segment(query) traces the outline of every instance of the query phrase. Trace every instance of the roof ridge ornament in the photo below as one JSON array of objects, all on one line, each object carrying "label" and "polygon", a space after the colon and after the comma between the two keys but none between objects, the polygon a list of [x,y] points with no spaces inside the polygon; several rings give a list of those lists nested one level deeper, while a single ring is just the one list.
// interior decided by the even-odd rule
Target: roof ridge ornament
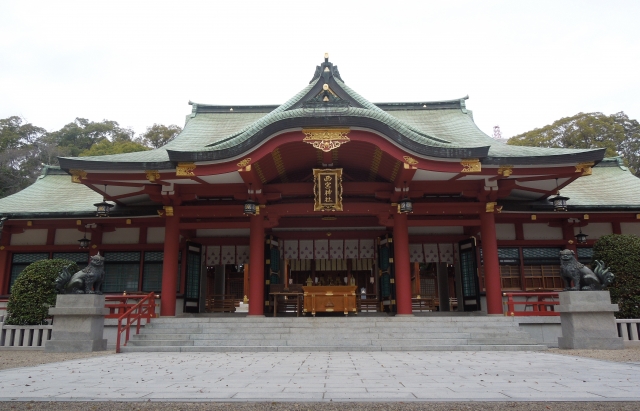
[{"label": "roof ridge ornament", "polygon": [[329,54],[325,52],[324,57],[324,61],[321,65],[317,66],[314,74],[312,79],[309,83],[309,85],[321,77],[325,78],[325,83],[328,82],[329,78],[333,76],[334,77],[341,81],[343,81],[339,74],[338,67],[329,62]]}]

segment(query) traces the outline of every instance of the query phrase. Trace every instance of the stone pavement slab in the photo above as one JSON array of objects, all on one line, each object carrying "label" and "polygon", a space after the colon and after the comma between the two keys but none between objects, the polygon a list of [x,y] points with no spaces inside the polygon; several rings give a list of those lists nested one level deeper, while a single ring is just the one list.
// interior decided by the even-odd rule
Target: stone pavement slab
[{"label": "stone pavement slab", "polygon": [[640,365],[621,363],[535,352],[429,352],[386,352],[190,353],[133,353],[83,359],[0,371],[0,401],[179,401],[256,402],[275,401],[316,402],[463,401],[640,401]]}]

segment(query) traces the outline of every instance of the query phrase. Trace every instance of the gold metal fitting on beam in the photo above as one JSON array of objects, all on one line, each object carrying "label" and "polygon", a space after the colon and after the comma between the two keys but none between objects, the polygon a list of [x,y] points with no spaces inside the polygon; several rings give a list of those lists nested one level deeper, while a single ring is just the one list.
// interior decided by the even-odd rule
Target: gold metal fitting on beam
[{"label": "gold metal fitting on beam", "polygon": [[462,171],[460,172],[467,173],[480,172],[481,170],[481,164],[479,160],[480,159],[464,159],[460,162],[463,167]]},{"label": "gold metal fitting on beam", "polygon": [[592,175],[592,168],[594,164],[594,162],[584,162],[576,165],[576,172],[582,172],[582,175],[585,176]]},{"label": "gold metal fitting on beam", "polygon": [[404,156],[403,158],[408,165],[414,166],[418,164],[419,162],[413,158],[409,156]]},{"label": "gold metal fitting on beam", "polygon": [[195,176],[194,171],[196,167],[195,163],[191,162],[180,162],[176,168],[176,176],[183,177],[190,177]]},{"label": "gold metal fitting on beam", "polygon": [[72,177],[72,182],[75,183],[81,183],[81,179],[86,179],[87,177],[87,172],[79,169],[70,169],[69,171]]},{"label": "gold metal fitting on beam", "polygon": [[513,172],[513,166],[511,165],[503,165],[505,166],[500,166],[498,170],[498,174],[503,176],[504,177],[509,177]]},{"label": "gold metal fitting on beam", "polygon": [[145,170],[146,178],[149,181],[153,183],[160,179],[160,175],[158,170]]},{"label": "gold metal fitting on beam", "polygon": [[251,163],[251,158],[246,158],[244,159],[238,163],[237,164],[238,167],[243,168],[247,166]]}]

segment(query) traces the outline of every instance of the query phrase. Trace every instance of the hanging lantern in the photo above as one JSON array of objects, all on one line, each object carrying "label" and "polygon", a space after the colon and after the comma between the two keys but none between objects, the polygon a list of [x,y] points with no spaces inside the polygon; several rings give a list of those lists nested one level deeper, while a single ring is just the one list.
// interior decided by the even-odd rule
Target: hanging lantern
[{"label": "hanging lantern", "polygon": [[569,200],[569,198],[561,195],[560,194],[559,190],[556,195],[556,196],[549,198],[549,201],[551,201],[554,207],[554,211],[567,211],[567,200]]},{"label": "hanging lantern", "polygon": [[576,241],[577,239],[577,244],[586,244],[588,235],[583,233],[580,227],[580,231],[579,234],[575,235]]},{"label": "hanging lantern", "polygon": [[256,215],[257,213],[257,203],[250,199],[244,203],[244,214],[247,215]]},{"label": "hanging lantern", "polygon": [[257,204],[253,199],[253,195],[252,184],[249,184],[249,193],[251,196],[244,204],[244,214],[247,215],[255,215],[258,213]]},{"label": "hanging lantern", "polygon": [[86,238],[86,232],[85,235],[83,239],[78,240],[81,249],[86,249],[89,247],[90,241],[90,240]]},{"label": "hanging lantern", "polygon": [[554,211],[567,211],[567,202],[569,199],[569,197],[562,196],[558,188],[558,180],[556,177],[556,187],[557,191],[556,196],[549,198],[548,201],[551,201],[554,207]]},{"label": "hanging lantern", "polygon": [[99,217],[108,217],[110,212],[110,209],[115,205],[108,203],[103,199],[103,201],[99,203],[94,204],[94,205],[97,209],[96,210],[96,215]]},{"label": "hanging lantern", "polygon": [[[99,203],[94,204],[94,205],[97,209],[95,214],[99,217],[108,217],[110,212],[110,209],[114,207],[114,205],[106,202],[105,196],[103,196],[103,201]],[[107,185],[105,185],[104,191],[105,195],[107,191]]]},{"label": "hanging lantern", "polygon": [[403,198],[398,204],[398,212],[402,214],[412,213],[413,211],[412,203],[410,199],[408,198]]}]

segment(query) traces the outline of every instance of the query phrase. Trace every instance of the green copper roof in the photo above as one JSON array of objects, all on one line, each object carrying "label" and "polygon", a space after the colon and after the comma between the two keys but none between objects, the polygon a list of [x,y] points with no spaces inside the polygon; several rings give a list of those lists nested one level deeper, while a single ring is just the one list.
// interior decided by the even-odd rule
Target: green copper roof
[{"label": "green copper roof", "polygon": [[622,160],[618,157],[605,159],[592,169],[592,176],[583,176],[561,190],[562,195],[569,197],[568,205],[585,206],[623,206],[640,207],[640,179],[632,174],[627,168],[622,165]]},{"label": "green copper roof", "polygon": [[298,130],[305,127],[353,127],[373,130],[387,137],[404,149],[419,156],[438,158],[479,158],[484,165],[498,165],[502,164],[523,165],[558,164],[589,161],[601,161],[605,150],[555,149],[506,145],[491,138],[478,129],[465,105],[466,98],[439,102],[373,104],[353,90],[342,81],[336,66],[327,60],[317,67],[312,82],[280,106],[217,106],[192,103],[193,107],[181,134],[163,148],[149,151],[105,156],[70,158],[60,158],[62,169],[110,170],[172,169],[180,161],[222,161],[240,157],[273,135],[286,130]]},{"label": "green copper roof", "polygon": [[61,213],[70,215],[77,214],[95,214],[96,207],[92,205],[101,202],[102,196],[83,185],[71,182],[71,176],[57,167],[45,167],[42,173],[33,184],[13,195],[0,199],[0,214],[15,216],[43,216],[53,213]]}]

